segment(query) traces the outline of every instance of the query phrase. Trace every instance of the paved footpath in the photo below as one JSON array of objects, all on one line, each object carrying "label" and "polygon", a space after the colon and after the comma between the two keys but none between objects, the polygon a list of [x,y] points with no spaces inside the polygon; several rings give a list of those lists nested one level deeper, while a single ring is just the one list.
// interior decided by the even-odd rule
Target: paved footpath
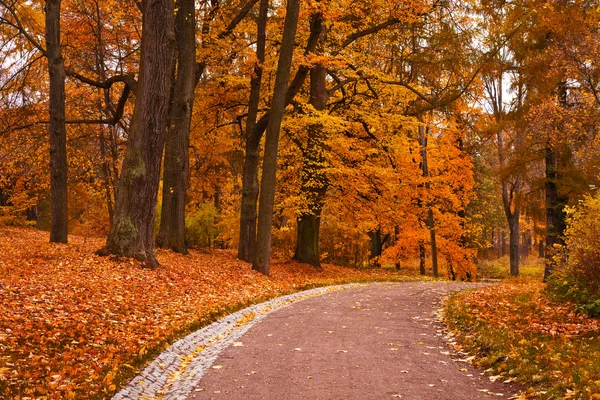
[{"label": "paved footpath", "polygon": [[241,311],[181,340],[163,354],[112,399],[179,399],[184,400],[227,399],[261,400],[378,399],[432,399],[459,400],[501,398],[509,398],[519,390],[516,386],[491,381],[448,347],[435,313],[442,297],[454,291],[478,286],[474,284],[451,282],[410,282],[406,283],[355,285],[318,289],[288,296]]}]

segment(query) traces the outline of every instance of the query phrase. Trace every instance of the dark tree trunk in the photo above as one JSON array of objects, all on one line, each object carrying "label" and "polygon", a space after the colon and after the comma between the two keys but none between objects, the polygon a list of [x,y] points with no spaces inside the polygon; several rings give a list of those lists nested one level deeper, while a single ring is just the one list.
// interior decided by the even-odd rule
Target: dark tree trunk
[{"label": "dark tree trunk", "polygon": [[253,134],[256,128],[256,122],[258,114],[263,69],[262,65],[265,59],[266,31],[268,8],[269,0],[260,0],[259,15],[257,25],[257,48],[256,52],[257,62],[254,67],[254,74],[251,79],[249,105],[246,126],[246,145],[242,176],[242,195],[240,221],[240,236],[238,250],[238,258],[248,262],[253,262],[256,251],[256,232],[257,202],[259,189],[258,180],[259,146],[260,138]]},{"label": "dark tree trunk", "polygon": [[505,256],[506,254],[506,235],[504,231],[502,231],[501,234],[501,256]]},{"label": "dark tree trunk", "polygon": [[111,189],[112,188],[111,181],[111,170],[107,153],[106,138],[104,132],[104,127],[101,127],[99,136],[100,142],[100,151],[102,159],[102,172],[104,180],[104,188],[106,199],[107,206],[109,217],[109,221],[113,220],[114,213],[113,209],[114,205],[114,198]]},{"label": "dark tree trunk", "polygon": [[419,267],[420,272],[421,276],[426,274],[426,251],[425,246],[423,242],[419,242],[419,262],[420,260]]},{"label": "dark tree trunk", "polygon": [[[304,202],[305,209],[300,214],[297,220],[297,242],[294,259],[298,261],[310,264],[320,268],[319,234],[321,214],[328,186],[328,180],[326,174],[326,159],[324,154],[326,135],[321,124],[315,124],[308,127],[308,138],[306,146],[303,150],[303,160],[300,175],[301,184],[300,197]],[[326,110],[328,95],[326,84],[326,68],[318,63],[310,72],[310,104],[318,111]],[[322,25],[322,16],[320,13],[313,16],[311,24]],[[322,44],[325,35],[321,35],[321,43],[318,48],[318,54],[322,54],[324,50]]]},{"label": "dark tree trunk", "polygon": [[544,274],[544,281],[547,281],[552,273],[555,263],[553,259],[553,253],[554,245],[564,245],[564,240],[562,236],[566,228],[566,219],[565,206],[568,201],[568,197],[559,195],[558,184],[560,177],[558,170],[558,151],[549,144],[545,150],[545,161],[546,179],[545,183],[546,217],[546,225],[545,254],[546,262]]},{"label": "dark tree trunk", "polygon": [[501,239],[502,233],[499,229],[498,232],[496,242],[496,255],[497,259],[500,259],[502,255],[502,246]]},{"label": "dark tree trunk", "polygon": [[258,222],[257,247],[256,256],[252,267],[265,275],[269,275],[270,269],[272,217],[274,204],[278,150],[280,128],[286,104],[286,93],[290,72],[297,26],[299,17],[299,0],[288,0],[281,47],[274,88],[269,120],[267,127],[264,153],[263,170],[260,191]]},{"label": "dark tree trunk", "polygon": [[510,268],[510,274],[513,276],[519,276],[519,260],[520,262],[519,253],[520,249],[519,248],[520,235],[519,234],[519,222],[520,212],[517,211],[512,214],[508,221],[509,225],[509,246]]},{"label": "dark tree trunk", "polygon": [[381,266],[379,258],[380,258],[383,252],[383,247],[389,238],[390,234],[382,235],[380,227],[367,233],[370,239],[370,249],[369,262],[373,265],[379,267]]},{"label": "dark tree trunk", "polygon": [[432,265],[432,273],[434,277],[439,277],[438,266],[438,260],[436,234],[435,226],[435,222],[432,209],[429,207],[428,214],[428,225],[430,233],[430,237]]},{"label": "dark tree trunk", "polygon": [[454,270],[453,265],[451,260],[447,259],[448,270],[450,279],[453,281],[457,280],[456,279],[456,274]]},{"label": "dark tree trunk", "polygon": [[159,265],[154,255],[153,232],[158,188],[160,177],[160,164],[168,118],[174,56],[174,8],[172,0],[145,0],[143,4],[143,16],[139,87],[136,99],[134,113],[121,175],[118,185],[115,207],[115,214],[105,249],[100,252],[135,258],[150,267],[155,267]]},{"label": "dark tree trunk", "polygon": [[544,258],[545,250],[545,248],[544,241],[540,239],[538,243],[538,257],[540,258]]},{"label": "dark tree trunk", "polygon": [[[258,192],[258,177],[259,149],[260,141],[270,119],[271,111],[268,111],[257,120],[252,130],[247,132],[246,150],[242,178],[242,192],[241,207],[240,230],[240,242],[238,252],[240,258],[245,260],[251,256],[250,260],[254,262],[256,248],[256,216]],[[289,104],[301,88],[308,74],[309,70],[307,66],[302,65],[299,68],[285,95],[285,105]],[[322,30],[320,25],[311,22],[311,30],[305,50],[305,54],[309,54],[315,49]]]},{"label": "dark tree trunk", "polygon": [[294,256],[294,259],[300,262],[307,263],[319,268],[320,268],[319,238],[320,224],[320,216],[313,214],[304,214],[296,220],[298,224],[297,239],[297,243]]},{"label": "dark tree trunk", "polygon": [[[400,230],[399,226],[395,226],[394,231],[394,245],[399,239],[400,234]],[[396,270],[400,270],[401,268],[401,264],[399,256],[399,254],[397,254],[396,257],[395,268]]]},{"label": "dark tree trunk", "polygon": [[61,54],[60,35],[61,31],[60,24],[60,16],[61,0],[47,0],[45,5],[46,41],[46,47],[50,85],[49,90],[49,108],[50,120],[49,124],[50,142],[50,177],[51,199],[51,222],[50,241],[66,243],[68,239],[68,206],[67,163],[65,112],[65,74],[64,61]]},{"label": "dark tree trunk", "polygon": [[[438,265],[437,248],[436,237],[435,222],[433,212],[431,205],[428,205],[426,224],[430,233],[430,239],[432,262],[432,272],[434,277],[438,277]],[[419,125],[419,136],[421,148],[422,165],[422,177],[429,178],[427,151],[427,139],[424,125]],[[426,180],[425,186],[426,190],[430,191],[430,183]]]},{"label": "dark tree trunk", "polygon": [[188,254],[185,235],[185,211],[189,164],[189,139],[194,97],[196,65],[195,56],[195,15],[194,0],[178,0],[178,10],[175,22],[175,28],[177,55],[177,67],[170,120],[165,145],[161,217],[159,231],[156,242],[157,247],[171,249],[177,253]]}]

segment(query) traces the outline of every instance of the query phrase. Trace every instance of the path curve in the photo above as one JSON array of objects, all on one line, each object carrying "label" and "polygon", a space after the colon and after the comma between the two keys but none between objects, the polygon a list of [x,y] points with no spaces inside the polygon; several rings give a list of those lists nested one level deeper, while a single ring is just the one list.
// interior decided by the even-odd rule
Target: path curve
[{"label": "path curve", "polygon": [[451,292],[481,285],[453,282],[407,282],[383,284],[349,285],[316,289],[284,297],[243,310],[183,339],[162,355],[113,399],[153,398],[190,400],[223,399],[231,400],[310,399],[471,399],[508,398],[517,391],[517,387],[494,382],[453,353],[446,343],[440,324],[434,314],[442,298]]}]

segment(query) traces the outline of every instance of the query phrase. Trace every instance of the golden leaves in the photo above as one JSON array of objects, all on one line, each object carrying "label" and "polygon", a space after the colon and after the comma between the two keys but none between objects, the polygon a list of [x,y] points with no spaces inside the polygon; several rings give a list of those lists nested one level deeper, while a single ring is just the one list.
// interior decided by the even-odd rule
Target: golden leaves
[{"label": "golden leaves", "polygon": [[[47,233],[28,229],[3,228],[0,234],[0,391],[12,398],[18,396],[64,398],[108,397],[148,359],[164,348],[166,341],[184,335],[188,330],[208,323],[232,308],[295,291],[303,287],[375,279],[403,279],[399,275],[384,271],[362,271],[327,265],[320,271],[299,263],[273,263],[272,277],[268,278],[251,270],[250,265],[236,260],[232,252],[222,251],[206,254],[192,251],[188,257],[165,251],[156,254],[163,266],[155,271],[143,269],[133,260],[97,257],[92,253],[103,245],[103,240],[70,236],[68,246],[47,243]],[[256,316],[250,314],[235,323],[243,325]]]},{"label": "golden leaves", "polygon": [[458,336],[459,348],[477,353],[476,363],[489,368],[486,372],[493,374],[489,380],[524,381],[533,386],[521,398],[589,398],[600,389],[600,375],[596,366],[600,351],[598,336],[600,329],[600,321],[574,312],[571,305],[553,303],[544,295],[542,283],[504,283],[497,286],[460,294],[450,300],[445,309],[445,319]]}]

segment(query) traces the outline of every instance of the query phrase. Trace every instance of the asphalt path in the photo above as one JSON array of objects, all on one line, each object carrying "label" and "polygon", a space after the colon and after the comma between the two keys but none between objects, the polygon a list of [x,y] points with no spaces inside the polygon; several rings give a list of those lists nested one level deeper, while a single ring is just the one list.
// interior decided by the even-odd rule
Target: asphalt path
[{"label": "asphalt path", "polygon": [[271,313],[220,354],[212,366],[197,383],[188,400],[221,399],[267,400],[360,399],[455,399],[460,400],[502,398],[508,399],[519,391],[519,387],[498,381],[494,382],[481,371],[471,366],[464,355],[458,354],[448,345],[442,326],[435,314],[443,297],[455,291],[476,287],[477,284],[450,282],[410,282],[390,284],[378,284],[338,291],[300,301]]}]

